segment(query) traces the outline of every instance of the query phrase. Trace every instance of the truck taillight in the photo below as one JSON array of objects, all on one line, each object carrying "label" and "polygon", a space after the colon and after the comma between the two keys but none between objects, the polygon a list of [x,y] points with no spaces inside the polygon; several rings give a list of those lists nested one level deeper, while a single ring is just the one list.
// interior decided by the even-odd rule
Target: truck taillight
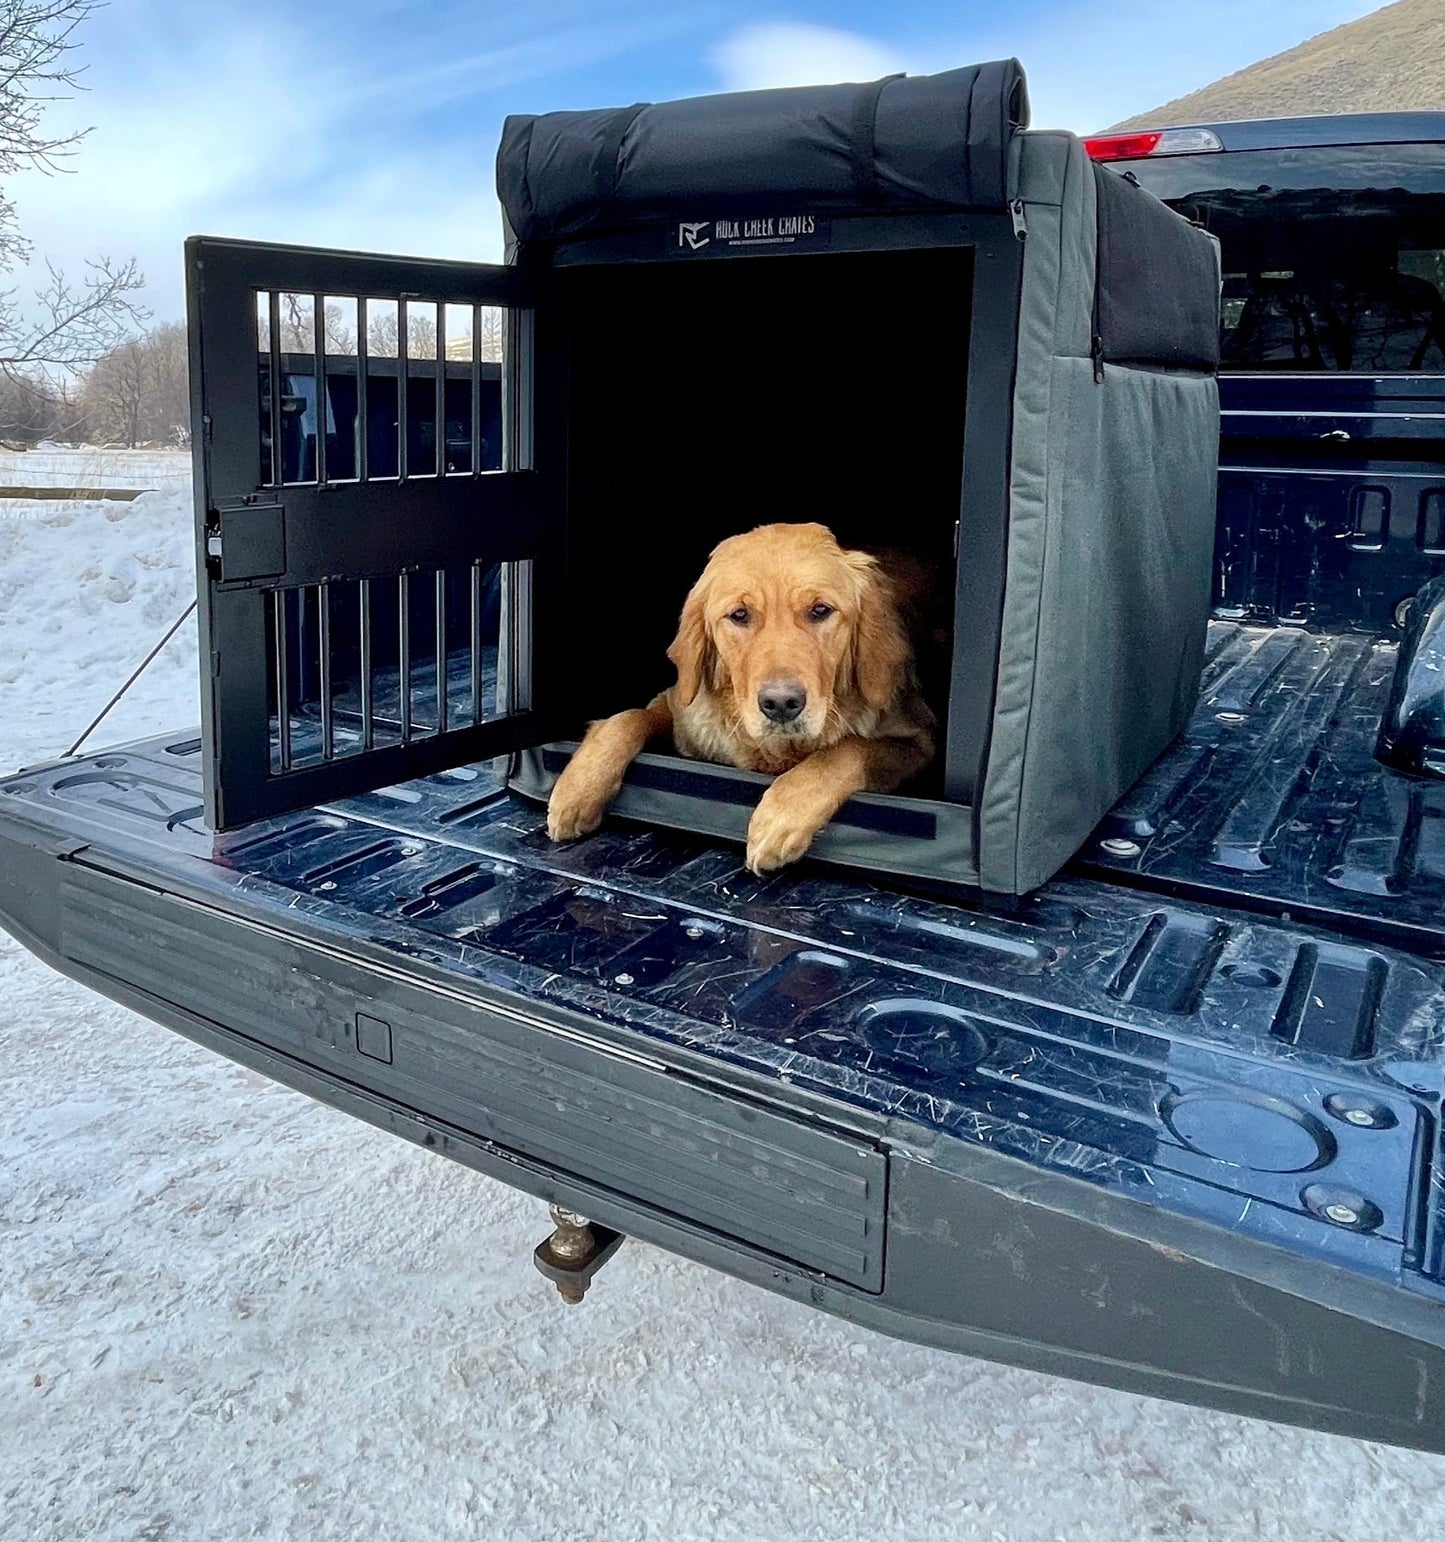
[{"label": "truck taillight", "polygon": [[1087,154],[1094,160],[1102,162],[1141,159],[1147,157],[1222,151],[1223,144],[1213,131],[1205,128],[1178,128],[1134,133],[1096,136],[1083,140]]}]

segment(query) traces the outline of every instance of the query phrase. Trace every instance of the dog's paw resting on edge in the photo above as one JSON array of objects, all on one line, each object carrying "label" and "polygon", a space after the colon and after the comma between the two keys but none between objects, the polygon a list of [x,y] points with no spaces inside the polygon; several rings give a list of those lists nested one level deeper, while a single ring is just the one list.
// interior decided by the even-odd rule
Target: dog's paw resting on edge
[{"label": "dog's paw resting on edge", "polygon": [[556,842],[569,841],[591,833],[599,826],[606,808],[620,789],[627,766],[650,739],[666,733],[670,726],[670,715],[658,705],[665,700],[665,693],[647,708],[623,712],[593,725],[552,791],[548,806],[548,834]]},{"label": "dog's paw resting on edge", "polygon": [[749,822],[747,864],[756,873],[771,871],[800,859],[823,827],[855,792],[890,792],[927,765],[934,753],[933,718],[919,691],[908,617],[919,609],[906,591],[910,575],[865,551],[842,549],[825,526],[778,523],[730,538],[718,544],[684,604],[676,638],[667,653],[677,670],[677,683],[645,706],[594,723],[554,788],[549,802],[548,831],[553,840],[572,840],[597,828],[631,761],[650,741],[668,738],[683,756],[774,775]]}]

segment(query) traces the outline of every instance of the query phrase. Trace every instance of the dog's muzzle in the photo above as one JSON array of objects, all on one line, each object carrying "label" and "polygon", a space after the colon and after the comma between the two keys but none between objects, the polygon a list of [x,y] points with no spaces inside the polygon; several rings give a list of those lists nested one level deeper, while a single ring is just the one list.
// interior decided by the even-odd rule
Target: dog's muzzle
[{"label": "dog's muzzle", "polygon": [[801,715],[807,703],[807,692],[800,682],[789,680],[767,682],[758,693],[757,704],[760,711],[769,722],[779,727],[786,727],[794,723]]}]

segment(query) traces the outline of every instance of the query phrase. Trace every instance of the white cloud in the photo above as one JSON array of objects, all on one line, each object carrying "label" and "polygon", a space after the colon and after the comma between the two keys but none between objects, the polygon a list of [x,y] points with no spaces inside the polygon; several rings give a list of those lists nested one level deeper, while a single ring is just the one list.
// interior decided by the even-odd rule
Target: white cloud
[{"label": "white cloud", "polygon": [[[68,176],[21,175],[5,185],[38,252],[73,270],[93,255],[136,256],[149,279],[147,302],[161,319],[182,314],[181,241],[198,232],[487,261],[500,256],[499,224],[490,171],[504,105],[591,106],[615,93],[593,82],[584,101],[561,93],[547,77],[583,69],[683,26],[676,13],[612,1],[604,21],[594,0],[550,0],[527,11],[479,6],[467,10],[465,28],[410,22],[392,48],[335,48],[340,0],[326,0],[323,17],[261,0],[214,0],[185,8],[169,0],[126,0],[88,22],[81,53],[91,91],[51,110],[55,128],[95,123]],[[879,37],[781,18],[735,28],[706,55],[721,89],[873,79],[902,69],[920,73],[1017,53],[1029,71],[1035,124],[1088,131],[1169,99],[1371,9],[1370,0],[1213,0],[1208,8],[1182,8],[1172,0],[1056,0],[1046,14],[1019,18],[994,10],[987,23],[910,30],[908,4],[887,15],[890,37]],[[615,98],[673,96],[679,85],[661,70],[641,88],[629,80]],[[386,17],[374,16],[348,31],[349,43],[377,35]]]},{"label": "white cloud", "polygon": [[344,82],[308,60],[297,39],[269,27],[265,33],[236,29],[159,44],[128,59],[123,73],[98,60],[94,94],[56,110],[55,116],[96,125],[71,163],[73,171],[61,176],[23,175],[11,185],[23,228],[42,254],[68,269],[94,254],[136,255],[150,282],[148,301],[162,318],[181,315],[180,246],[185,235],[226,220],[226,212],[269,186],[279,194],[321,171]]},{"label": "white cloud", "polygon": [[500,218],[490,176],[503,110],[493,93],[519,81],[595,62],[675,24],[665,19],[650,29],[621,17],[604,27],[577,21],[514,39],[503,18],[476,18],[472,31],[497,41],[493,49],[447,48],[441,31],[424,27],[391,53],[325,47],[324,26],[340,24],[335,4],[310,19],[264,3],[242,8],[225,1],[179,12],[166,0],[126,0],[129,25],[115,13],[100,12],[81,49],[91,91],[51,110],[57,128],[95,124],[64,176],[24,174],[4,186],[37,253],[71,271],[95,255],[135,256],[148,280],[145,302],[161,320],[184,314],[182,243],[187,235],[201,233],[478,261],[501,260]]},{"label": "white cloud", "polygon": [[725,90],[746,90],[788,86],[870,81],[908,68],[898,51],[880,41],[849,31],[805,23],[767,22],[747,25],[731,34],[711,51],[709,58]]}]

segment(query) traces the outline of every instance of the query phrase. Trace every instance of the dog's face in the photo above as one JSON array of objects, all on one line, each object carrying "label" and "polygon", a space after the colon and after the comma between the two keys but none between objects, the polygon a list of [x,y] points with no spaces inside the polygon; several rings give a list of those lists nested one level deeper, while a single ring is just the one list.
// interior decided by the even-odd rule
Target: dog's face
[{"label": "dog's face", "polygon": [[737,729],[756,745],[785,745],[808,751],[853,733],[860,709],[882,712],[901,690],[909,657],[908,644],[888,587],[870,554],[841,549],[828,529],[818,524],[768,525],[726,540],[716,548],[684,606],[678,634],[668,654],[678,669],[678,695],[686,706],[704,689],[728,701]]}]

